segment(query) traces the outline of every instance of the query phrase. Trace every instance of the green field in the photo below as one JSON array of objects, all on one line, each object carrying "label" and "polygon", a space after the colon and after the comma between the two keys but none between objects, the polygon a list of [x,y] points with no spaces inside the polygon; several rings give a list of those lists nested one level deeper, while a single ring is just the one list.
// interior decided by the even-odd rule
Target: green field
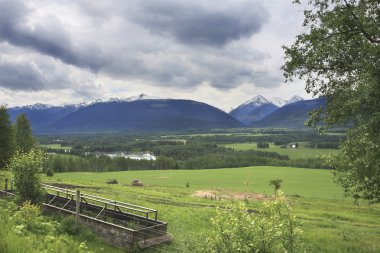
[{"label": "green field", "polygon": [[[369,206],[365,203],[354,204],[351,199],[342,198],[342,190],[333,183],[331,172],[326,170],[303,169],[276,167],[248,167],[243,168],[184,171],[129,171],[123,172],[89,173],[84,172],[55,174],[53,178],[44,178],[48,181],[63,184],[73,184],[79,186],[86,186],[81,191],[157,209],[159,213],[159,219],[167,221],[169,225],[169,231],[174,237],[174,241],[170,245],[148,252],[192,252],[195,245],[201,245],[205,243],[204,239],[210,232],[210,218],[215,215],[215,207],[224,206],[233,200],[227,199],[214,199],[199,197],[193,197],[193,193],[201,189],[224,189],[231,192],[236,191],[246,191],[272,194],[273,189],[267,184],[269,180],[277,177],[284,180],[282,190],[287,194],[297,216],[302,223],[305,252],[329,252],[333,253],[342,252],[380,252],[380,205]],[[260,209],[262,201],[248,200],[249,209]],[[133,187],[129,184],[136,177],[145,183],[145,187]],[[112,178],[118,179],[119,185],[107,185],[106,181]],[[186,188],[186,182],[191,186]],[[295,194],[301,197],[291,196]]]},{"label": "green field", "polygon": [[38,145],[43,148],[47,148],[61,150],[71,150],[71,147],[69,146],[61,146],[61,144],[40,144],[42,145]]},{"label": "green field", "polygon": [[188,181],[192,189],[217,189],[222,190],[245,191],[260,193],[268,193],[272,194],[272,187],[267,183],[272,179],[279,178],[283,180],[283,184],[282,188],[288,195],[297,195],[305,197],[314,197],[330,199],[340,199],[343,195],[342,189],[333,183],[331,171],[319,169],[307,169],[280,167],[261,166],[256,167],[251,167],[227,169],[191,170],[173,170],[139,171],[96,173],[83,172],[67,173],[55,173],[54,180],[70,181],[78,183],[87,182],[104,183],[109,179],[116,179],[121,184],[130,184],[134,178],[142,180],[147,186],[184,187]]},{"label": "green field", "polygon": [[335,149],[321,149],[301,147],[292,149],[293,148],[282,148],[279,146],[275,145],[272,143],[269,144],[269,148],[257,148],[257,144],[255,143],[233,143],[231,144],[224,144],[223,146],[234,149],[235,150],[254,150],[263,151],[276,152],[282,155],[288,155],[290,159],[294,159],[307,158],[315,157],[325,155],[336,153],[339,150]]}]

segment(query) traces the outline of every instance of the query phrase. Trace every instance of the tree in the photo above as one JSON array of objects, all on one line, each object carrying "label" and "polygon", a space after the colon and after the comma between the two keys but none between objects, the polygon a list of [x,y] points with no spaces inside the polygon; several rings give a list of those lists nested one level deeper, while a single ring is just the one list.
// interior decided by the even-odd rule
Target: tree
[{"label": "tree", "polygon": [[36,141],[33,136],[32,133],[29,121],[26,116],[25,113],[23,113],[17,117],[15,127],[15,136],[16,148],[22,152],[28,152],[33,148],[35,147]]},{"label": "tree", "polygon": [[270,180],[269,183],[269,185],[273,185],[274,187],[275,197],[276,199],[278,195],[278,191],[281,187],[282,181],[282,179],[273,179],[275,180]]},{"label": "tree", "polygon": [[5,106],[0,106],[0,168],[4,167],[7,161],[12,155],[14,152],[14,135],[10,119]]},{"label": "tree", "polygon": [[22,203],[26,201],[30,201],[33,203],[37,203],[41,200],[42,194],[40,174],[43,170],[44,157],[42,151],[38,150],[32,150],[27,153],[23,152],[17,152],[10,160],[8,167],[12,174],[17,197],[19,202]]},{"label": "tree", "polygon": [[322,131],[330,127],[343,125],[351,127],[347,133],[347,138],[341,146],[340,153],[330,159],[330,166],[335,169],[335,181],[343,186],[347,195],[351,195],[356,199],[365,199],[371,202],[380,202],[380,104],[380,4],[378,0],[312,0],[308,1],[310,8],[304,11],[303,33],[298,35],[294,44],[289,47],[284,46],[285,54],[284,75],[287,81],[291,81],[295,78],[306,80],[306,91],[314,96],[321,96],[326,98],[326,106],[313,112],[307,124],[318,128]]}]

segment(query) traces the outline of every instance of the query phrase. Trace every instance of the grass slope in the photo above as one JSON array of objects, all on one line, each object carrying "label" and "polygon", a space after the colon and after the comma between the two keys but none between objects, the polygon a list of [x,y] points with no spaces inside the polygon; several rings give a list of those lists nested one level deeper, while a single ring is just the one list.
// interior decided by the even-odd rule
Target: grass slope
[{"label": "grass slope", "polygon": [[331,171],[318,169],[306,169],[283,167],[261,166],[250,167],[227,169],[189,170],[173,170],[151,171],[128,171],[97,173],[84,172],[64,173],[55,174],[53,179],[80,183],[85,182],[104,183],[109,179],[116,179],[121,184],[130,184],[135,177],[139,179],[149,186],[184,187],[188,181],[192,189],[216,189],[240,191],[245,191],[272,194],[273,189],[268,182],[272,179],[279,178],[283,180],[283,184],[282,188],[288,195],[297,195],[305,197],[315,197],[331,199],[340,199],[343,195],[343,190],[333,183]]}]

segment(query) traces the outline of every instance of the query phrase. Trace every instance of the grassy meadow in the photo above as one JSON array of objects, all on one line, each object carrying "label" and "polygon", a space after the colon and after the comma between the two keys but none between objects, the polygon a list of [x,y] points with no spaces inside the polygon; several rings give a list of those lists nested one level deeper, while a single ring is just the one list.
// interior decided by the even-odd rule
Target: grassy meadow
[{"label": "grassy meadow", "polygon": [[[224,190],[231,193],[238,192],[253,192],[271,195],[273,190],[268,184],[269,180],[275,178],[283,179],[282,190],[286,193],[303,228],[304,247],[306,252],[380,252],[380,205],[374,205],[370,206],[365,203],[354,204],[352,199],[342,198],[342,190],[334,184],[331,172],[326,170],[301,169],[277,167],[249,167],[242,168],[184,171],[136,171],[93,173],[80,172],[74,173],[57,173],[51,178],[44,178],[45,182],[76,185],[81,191],[153,208],[159,210],[159,219],[168,222],[168,230],[174,237],[174,241],[170,244],[147,252],[193,252],[194,247],[200,247],[205,242],[205,238],[212,230],[210,220],[215,214],[215,207],[224,206],[233,201],[229,198],[213,198],[195,197],[193,193],[202,190]],[[248,208],[255,210],[260,210],[263,201],[248,199]],[[129,184],[136,177],[145,183],[145,187],[133,187]],[[116,185],[107,185],[106,180],[115,178],[120,183]],[[189,181],[189,188],[185,186]]]},{"label": "grassy meadow", "polygon": [[200,190],[205,189],[212,189],[253,192],[271,194],[273,193],[273,189],[268,183],[271,179],[279,178],[283,180],[283,184],[282,189],[289,195],[296,195],[304,197],[315,197],[329,199],[341,199],[343,196],[343,190],[333,183],[331,171],[319,169],[309,169],[282,167],[261,166],[249,167],[226,169],[188,170],[165,170],[143,171],[124,171],[101,173],[78,172],[68,173],[56,173],[53,179],[65,182],[86,183],[90,182],[103,184],[109,179],[117,179],[118,183],[128,185],[136,178],[141,180],[149,187],[185,187],[187,182],[192,189]]}]

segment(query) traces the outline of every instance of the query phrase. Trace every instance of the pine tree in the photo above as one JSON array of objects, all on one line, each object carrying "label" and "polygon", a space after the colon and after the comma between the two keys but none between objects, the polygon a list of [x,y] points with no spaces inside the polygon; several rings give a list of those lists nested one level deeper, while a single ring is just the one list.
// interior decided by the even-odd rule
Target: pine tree
[{"label": "pine tree", "polygon": [[28,152],[35,147],[36,143],[36,141],[32,134],[32,133],[29,121],[24,113],[22,113],[22,114],[18,116],[16,120],[15,131],[15,139],[17,151],[18,150],[22,152]]},{"label": "pine tree", "polygon": [[8,159],[13,155],[14,151],[14,135],[10,119],[5,106],[0,106],[0,168],[4,167]]}]

